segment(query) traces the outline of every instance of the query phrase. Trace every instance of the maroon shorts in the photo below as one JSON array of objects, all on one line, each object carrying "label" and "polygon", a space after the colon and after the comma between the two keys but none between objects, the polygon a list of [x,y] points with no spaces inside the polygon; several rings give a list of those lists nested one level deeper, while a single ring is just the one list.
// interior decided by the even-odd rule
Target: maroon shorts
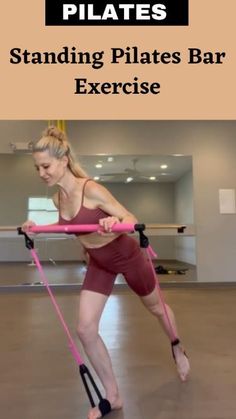
[{"label": "maroon shorts", "polygon": [[137,241],[133,238],[127,235],[122,235],[103,247],[92,249],[86,249],[89,255],[89,263],[82,289],[84,290],[88,290],[108,295],[111,293],[117,274],[120,273],[124,276],[126,281],[131,289],[140,296],[145,296],[151,293],[155,289],[156,281],[150,263],[146,255],[141,249]]}]

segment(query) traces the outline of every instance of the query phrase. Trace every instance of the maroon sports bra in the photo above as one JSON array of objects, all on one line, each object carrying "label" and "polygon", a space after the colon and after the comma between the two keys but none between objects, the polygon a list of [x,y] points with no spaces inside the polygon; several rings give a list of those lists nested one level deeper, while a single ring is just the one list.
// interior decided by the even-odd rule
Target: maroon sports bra
[{"label": "maroon sports bra", "polygon": [[81,204],[80,208],[78,212],[72,219],[68,220],[65,219],[61,216],[60,211],[60,194],[59,197],[59,224],[64,225],[68,225],[72,224],[76,225],[89,224],[98,224],[100,219],[109,216],[109,214],[99,208],[91,209],[88,208],[83,205],[84,199],[85,188],[88,181],[90,181],[93,179],[88,179],[84,182],[82,192]]}]

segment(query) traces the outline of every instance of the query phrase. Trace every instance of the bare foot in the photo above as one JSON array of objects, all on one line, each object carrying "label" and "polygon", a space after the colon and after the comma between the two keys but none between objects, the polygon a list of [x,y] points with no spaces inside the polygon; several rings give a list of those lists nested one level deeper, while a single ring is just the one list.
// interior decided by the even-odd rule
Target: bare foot
[{"label": "bare foot", "polygon": [[[88,419],[98,419],[102,417],[102,415],[98,407],[99,406],[96,406],[89,411],[88,415]],[[123,406],[121,399],[118,396],[113,402],[109,402],[111,403],[111,410],[118,410],[122,408]]]},{"label": "bare foot", "polygon": [[189,361],[183,349],[179,343],[178,345],[174,346],[173,349],[175,357],[176,367],[177,365],[177,371],[181,380],[182,381],[186,381],[190,371],[190,366]]}]

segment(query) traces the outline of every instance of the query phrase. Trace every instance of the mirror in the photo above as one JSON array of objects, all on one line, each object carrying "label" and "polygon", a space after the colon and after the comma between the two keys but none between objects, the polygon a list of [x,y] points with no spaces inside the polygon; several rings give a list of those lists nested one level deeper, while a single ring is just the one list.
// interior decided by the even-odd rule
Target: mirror
[{"label": "mirror", "polygon": [[[191,156],[175,155],[112,155],[97,154],[79,156],[80,163],[90,177],[100,182],[126,207],[135,214],[140,222],[164,224],[178,223],[187,225],[185,233],[181,235],[174,231],[165,231],[159,230],[150,232],[150,243],[159,256],[154,265],[164,281],[196,281],[195,239],[193,228],[193,197],[192,160]],[[5,226],[20,225],[28,216],[38,223],[46,224],[57,221],[57,213],[50,200],[53,190],[48,190],[38,177],[33,164],[31,155],[21,151],[12,153],[0,154],[0,190],[1,194],[0,225]],[[38,235],[35,239],[35,244],[49,280],[50,284],[63,287],[76,286],[81,283],[86,271],[86,264],[78,241],[74,236],[54,235]],[[4,288],[9,287],[21,287],[40,286],[40,280],[36,269],[22,240],[15,232],[0,231],[0,286]],[[120,275],[116,282],[121,285],[125,282]]]}]

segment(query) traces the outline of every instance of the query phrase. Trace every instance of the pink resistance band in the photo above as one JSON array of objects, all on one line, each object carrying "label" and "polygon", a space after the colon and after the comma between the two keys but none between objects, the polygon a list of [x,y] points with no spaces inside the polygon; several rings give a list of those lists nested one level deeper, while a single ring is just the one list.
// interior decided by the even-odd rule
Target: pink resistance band
[{"label": "pink resistance band", "polygon": [[34,248],[34,243],[27,234],[23,232],[21,228],[18,228],[18,233],[25,235],[25,242],[26,246],[30,251],[32,257],[36,265],[39,272],[41,278],[49,294],[52,303],[55,309],[61,324],[67,336],[69,344],[69,347],[73,356],[79,367],[80,374],[89,400],[92,407],[97,406],[94,399],[93,390],[99,400],[98,407],[101,413],[102,417],[109,413],[111,411],[111,407],[110,403],[107,399],[103,398],[101,393],[88,367],[84,364],[73,339],[59,307],[52,292],[47,279],[40,262],[37,254]]},{"label": "pink resistance band", "polygon": [[170,336],[171,342],[174,342],[178,340],[178,338],[171,323],[166,307],[166,306],[163,295],[161,289],[158,277],[156,273],[152,262],[152,258],[157,257],[156,253],[155,253],[150,245],[145,249],[146,251],[147,257],[150,263],[151,268],[154,276],[155,277],[158,291],[162,307],[163,307],[164,315],[168,323],[169,328],[170,332]]},{"label": "pink resistance band", "polygon": [[[91,224],[89,225],[42,225],[34,226],[30,227],[28,231],[34,233],[61,233],[72,234],[86,232],[94,232],[105,231],[99,224]],[[157,276],[151,259],[157,256],[148,242],[147,245],[144,246],[146,251],[148,260],[149,260],[152,271],[157,284],[157,287],[160,299],[163,309],[165,317],[169,327],[171,343],[172,342],[176,341],[177,337],[169,317],[163,295],[161,290],[159,281]],[[128,233],[132,233],[136,231],[142,231],[146,228],[144,224],[118,223],[112,226],[112,232]],[[52,299],[52,301],[56,309],[61,320],[63,319],[58,309],[59,309],[52,294],[48,283],[41,267],[38,259],[38,264],[35,260],[35,262],[38,268],[43,281]],[[82,362],[72,338],[71,337],[68,328],[63,320],[62,324],[69,339],[70,343],[70,348],[76,360],[80,363]],[[35,257],[37,256],[34,250]],[[145,235],[146,240],[148,241]]]},{"label": "pink resistance band", "polygon": [[71,335],[67,325],[64,319],[60,309],[52,292],[45,274],[43,270],[37,254],[34,248],[33,247],[30,251],[32,257],[36,265],[43,283],[45,286],[48,292],[51,299],[51,301],[56,311],[62,326],[68,338],[69,346],[70,349],[75,360],[78,364],[78,365],[82,365],[83,361],[78,351],[75,343]]}]

